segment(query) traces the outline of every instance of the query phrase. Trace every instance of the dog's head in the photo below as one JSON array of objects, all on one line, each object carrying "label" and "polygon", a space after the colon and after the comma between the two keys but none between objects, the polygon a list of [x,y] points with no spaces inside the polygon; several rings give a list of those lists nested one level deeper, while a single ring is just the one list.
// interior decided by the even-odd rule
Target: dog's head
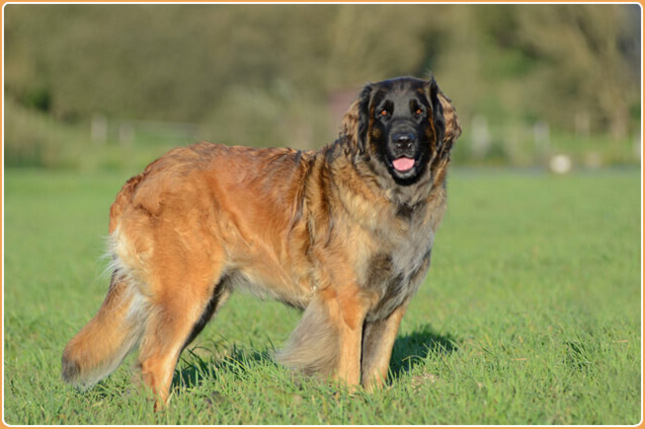
[{"label": "dog's head", "polygon": [[397,184],[406,186],[416,183],[425,173],[434,159],[448,157],[453,141],[459,136],[461,130],[454,108],[450,102],[440,91],[434,79],[427,81],[409,77],[403,77],[366,85],[346,116],[344,126],[344,133],[349,136],[356,142],[359,152],[373,158],[380,164],[379,169],[384,167]]}]

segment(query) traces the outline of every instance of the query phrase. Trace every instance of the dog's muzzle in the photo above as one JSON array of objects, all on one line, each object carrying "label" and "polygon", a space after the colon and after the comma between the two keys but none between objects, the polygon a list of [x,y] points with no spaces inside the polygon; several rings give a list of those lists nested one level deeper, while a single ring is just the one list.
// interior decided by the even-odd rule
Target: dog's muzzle
[{"label": "dog's muzzle", "polygon": [[392,165],[397,172],[404,173],[410,170],[414,167],[418,153],[416,133],[409,131],[400,131],[391,134],[389,149]]}]

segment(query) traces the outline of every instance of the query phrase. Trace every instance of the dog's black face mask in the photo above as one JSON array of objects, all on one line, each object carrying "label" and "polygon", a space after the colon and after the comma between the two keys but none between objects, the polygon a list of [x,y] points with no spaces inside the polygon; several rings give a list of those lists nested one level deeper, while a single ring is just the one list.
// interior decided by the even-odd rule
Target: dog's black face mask
[{"label": "dog's black face mask", "polygon": [[425,81],[412,78],[401,78],[379,83],[372,87],[372,96],[366,114],[369,125],[365,131],[368,133],[367,140],[380,161],[387,167],[389,173],[397,184],[406,186],[415,183],[427,170],[433,153],[441,140],[444,127],[440,104],[436,96],[437,88],[433,81]]}]

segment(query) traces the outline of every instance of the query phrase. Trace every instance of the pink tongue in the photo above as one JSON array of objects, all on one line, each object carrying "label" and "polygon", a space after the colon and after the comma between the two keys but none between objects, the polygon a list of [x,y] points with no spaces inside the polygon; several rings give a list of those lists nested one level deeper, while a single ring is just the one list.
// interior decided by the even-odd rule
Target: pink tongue
[{"label": "pink tongue", "polygon": [[401,157],[393,161],[393,165],[396,170],[401,171],[405,171],[409,170],[413,167],[415,162],[414,159],[409,158],[405,157]]}]

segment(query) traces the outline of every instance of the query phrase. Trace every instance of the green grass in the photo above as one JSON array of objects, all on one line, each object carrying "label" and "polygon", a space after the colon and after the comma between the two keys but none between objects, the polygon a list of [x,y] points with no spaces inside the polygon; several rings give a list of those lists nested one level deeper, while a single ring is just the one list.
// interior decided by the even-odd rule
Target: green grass
[{"label": "green grass", "polygon": [[4,336],[4,419],[7,424],[169,424],[274,425],[382,424],[449,425],[484,424],[633,425],[641,420],[641,248],[640,175],[638,170],[605,171],[558,177],[542,174],[453,170],[449,182],[449,209],[437,236],[431,271],[403,321],[392,359],[390,386],[372,394],[360,391],[351,396],[344,388],[291,374],[271,361],[270,353],[282,344],[299,318],[296,310],[237,294],[183,355],[177,370],[170,409],[156,414],[144,391],[131,382],[134,355],[108,379],[86,393],[76,391],[60,381],[60,356],[65,343],[97,311],[107,287],[103,256],[109,206],[127,173],[47,173],[35,170],[10,170],[5,173]]}]

